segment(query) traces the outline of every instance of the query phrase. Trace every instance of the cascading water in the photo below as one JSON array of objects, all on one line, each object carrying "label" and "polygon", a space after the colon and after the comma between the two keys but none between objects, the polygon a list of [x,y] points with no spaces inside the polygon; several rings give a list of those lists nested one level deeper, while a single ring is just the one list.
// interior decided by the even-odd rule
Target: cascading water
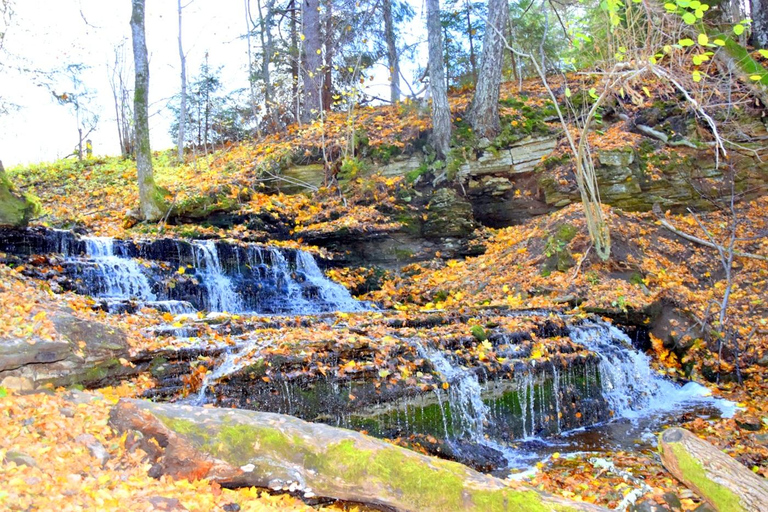
[{"label": "cascading water", "polygon": [[313,304],[303,296],[301,285],[294,279],[288,261],[280,250],[274,247],[264,248],[252,245],[249,249],[249,260],[254,262],[259,271],[260,277],[270,280],[280,296],[280,303],[277,309],[302,313],[309,313],[314,312]]},{"label": "cascading water", "polygon": [[352,298],[348,290],[341,285],[330,280],[323,274],[312,255],[305,251],[297,251],[296,262],[296,270],[302,274],[316,289],[321,299],[325,302],[337,305],[337,310],[346,312],[355,311],[361,311],[366,309],[363,304]]},{"label": "cascading water", "polygon": [[114,251],[114,239],[106,237],[86,237],[84,239],[87,257],[92,260],[98,271],[93,277],[97,291],[96,296],[113,299],[129,299],[133,298],[152,302],[156,297],[151,288],[147,278],[136,260],[116,255]]},{"label": "cascading water", "polygon": [[600,358],[599,375],[603,396],[609,404],[615,418],[626,418],[631,419],[647,415],[651,413],[671,410],[686,402],[709,403],[720,410],[723,415],[732,414],[732,409],[727,401],[711,399],[708,391],[705,387],[692,383],[680,386],[662,377],[650,367],[650,358],[632,347],[631,341],[627,335],[611,324],[591,321],[571,328],[569,335],[572,340],[593,352]]},{"label": "cascading water", "polygon": [[[447,400],[443,400],[442,392],[439,387],[436,391],[443,418],[446,437],[462,438],[476,440],[484,440],[484,426],[487,422],[489,411],[481,396],[482,388],[474,372],[461,366],[451,363],[442,351],[434,350],[428,350],[417,344],[419,355],[430,361],[435,369],[440,373],[444,382],[448,383],[447,394]],[[451,409],[448,415],[446,404]],[[447,422],[450,415],[450,426]]]},{"label": "cascading water", "polygon": [[241,299],[235,290],[230,277],[225,274],[222,268],[215,243],[210,240],[193,241],[194,266],[203,274],[203,284],[207,293],[205,298],[208,310],[222,312],[238,312],[243,310]]},{"label": "cascading water", "polygon": [[60,253],[64,258],[63,266],[67,289],[100,298],[99,307],[115,312],[134,311],[143,305],[176,315],[206,310],[216,312],[272,314],[312,314],[336,311],[362,311],[370,307],[353,299],[347,290],[325,277],[311,254],[291,249],[203,240],[192,241],[167,239],[149,240],[116,240],[106,237],[80,237],[69,231],[50,230],[43,234],[23,238],[11,244],[1,245],[5,250],[19,249],[38,254]]},{"label": "cascading water", "polygon": [[[564,411],[563,397],[580,395],[583,403],[589,402],[590,388],[600,396],[602,407],[610,409],[590,424],[600,423],[606,419],[629,421],[630,425],[645,422],[639,431],[637,427],[624,437],[633,441],[647,429],[659,428],[660,423],[649,421],[651,417],[683,409],[719,409],[720,416],[731,416],[735,410],[730,402],[711,398],[706,388],[694,383],[681,386],[662,377],[650,367],[650,358],[632,347],[630,339],[621,331],[610,324],[594,320],[569,326],[569,338],[595,354],[596,360],[575,370],[558,368],[555,364],[533,371],[538,365],[516,371],[512,385],[516,399],[504,405],[494,400],[493,383],[480,384],[474,370],[455,363],[452,354],[416,345],[419,356],[429,360],[436,371],[449,386],[446,391],[436,388],[436,400],[440,410],[445,437],[448,441],[469,440],[476,445],[502,452],[511,466],[524,466],[537,455],[530,452],[510,450],[506,445],[510,432],[526,446],[532,443],[539,448],[553,442],[553,450],[562,449],[563,445],[537,437],[542,430],[554,434],[561,433],[561,417]],[[516,424],[513,430],[506,424],[511,422]],[[583,426],[573,432],[584,432]],[[580,385],[583,391],[574,391]],[[564,403],[572,403],[569,397]]]}]

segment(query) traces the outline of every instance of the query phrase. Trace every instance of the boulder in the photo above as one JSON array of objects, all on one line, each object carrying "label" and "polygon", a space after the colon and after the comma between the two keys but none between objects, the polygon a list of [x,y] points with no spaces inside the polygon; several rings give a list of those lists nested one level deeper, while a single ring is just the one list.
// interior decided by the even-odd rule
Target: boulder
[{"label": "boulder", "polygon": [[129,349],[125,333],[100,322],[83,320],[64,310],[47,314],[57,330],[53,340],[44,340],[33,336],[27,339],[11,338],[0,338],[0,381],[4,386],[16,389],[33,389],[48,384],[55,386],[69,386],[77,384],[88,386],[92,386],[119,379],[133,372],[132,368],[126,368],[120,362],[120,358],[129,358]]},{"label": "boulder", "polygon": [[40,206],[34,199],[27,195],[17,193],[5,172],[2,162],[0,162],[0,225],[23,226],[27,224],[31,218],[37,215],[40,211]]},{"label": "boulder", "polygon": [[435,190],[426,208],[426,217],[422,229],[423,235],[429,238],[446,237],[465,237],[471,234],[476,227],[473,217],[471,204],[450,188],[441,188]]}]

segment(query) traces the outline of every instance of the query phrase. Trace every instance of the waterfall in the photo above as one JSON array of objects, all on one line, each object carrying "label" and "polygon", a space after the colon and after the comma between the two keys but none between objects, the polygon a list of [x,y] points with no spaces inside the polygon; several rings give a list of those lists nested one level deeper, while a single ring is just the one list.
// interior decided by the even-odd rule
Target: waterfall
[{"label": "waterfall", "polygon": [[270,275],[275,281],[277,289],[283,293],[287,309],[302,313],[310,313],[316,311],[311,303],[304,298],[301,286],[293,277],[289,264],[282,252],[271,246],[268,251],[270,264],[269,271]]},{"label": "waterfall", "polygon": [[297,272],[302,272],[307,281],[317,288],[319,296],[324,302],[335,305],[337,310],[342,311],[361,311],[366,308],[358,301],[354,299],[346,288],[341,285],[330,280],[321,271],[312,255],[305,251],[297,251],[296,264],[296,268]]},{"label": "waterfall", "polygon": [[155,300],[156,296],[152,291],[148,280],[141,270],[139,263],[133,259],[115,255],[113,239],[108,237],[84,237],[86,254],[93,262],[99,271],[93,278],[96,282],[97,295],[104,298],[125,299]]},{"label": "waterfall", "polygon": [[[435,369],[440,373],[444,382],[448,383],[447,393],[447,400],[442,400],[442,391],[439,387],[435,391],[437,395],[445,425],[446,432],[448,432],[447,416],[450,414],[450,428],[454,438],[465,438],[475,441],[484,439],[484,427],[488,420],[489,411],[481,396],[482,389],[475,373],[471,370],[455,364],[449,361],[443,352],[436,350],[427,350],[418,343],[416,347],[420,356],[430,361]],[[450,408],[450,413],[446,409]]]},{"label": "waterfall", "polygon": [[202,273],[202,281],[207,293],[206,301],[208,310],[222,312],[239,312],[243,310],[241,298],[235,290],[231,278],[224,273],[221,265],[215,243],[210,240],[198,240],[193,242],[194,267]]},{"label": "waterfall", "polygon": [[680,386],[658,374],[650,365],[650,359],[646,354],[634,349],[628,336],[613,325],[602,322],[591,321],[570,328],[569,337],[576,342],[599,356],[599,376],[603,396],[610,406],[615,418],[635,418],[655,412],[669,411],[692,402],[707,403],[720,409],[724,417],[732,413],[732,406],[728,401],[711,398],[707,389],[703,386],[693,383]]}]

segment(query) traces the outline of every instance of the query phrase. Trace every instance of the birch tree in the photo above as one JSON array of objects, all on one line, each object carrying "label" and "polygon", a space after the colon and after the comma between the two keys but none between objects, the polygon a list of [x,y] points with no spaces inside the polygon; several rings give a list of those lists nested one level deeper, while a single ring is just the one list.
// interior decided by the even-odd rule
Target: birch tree
[{"label": "birch tree", "polygon": [[110,87],[112,92],[115,111],[115,117],[122,158],[132,157],[134,153],[135,141],[133,126],[133,114],[131,98],[133,94],[128,85],[131,71],[126,61],[124,40],[114,48],[114,62],[108,66]]},{"label": "birch tree", "polygon": [[133,47],[135,75],[134,100],[134,121],[136,136],[136,158],[138,177],[139,199],[139,215],[143,220],[152,221],[160,220],[167,208],[161,191],[154,181],[151,157],[148,117],[149,72],[145,30],[145,0],[132,0],[131,28]]},{"label": "birch tree", "polygon": [[443,59],[443,52],[442,29],[440,19],[440,9],[439,0],[426,0],[427,10],[428,50],[430,84],[432,99],[432,120],[433,126],[432,143],[439,157],[443,158],[448,155],[451,133],[451,117],[447,94],[447,89]]},{"label": "birch tree", "polygon": [[177,137],[177,142],[178,162],[183,162],[184,154],[183,156],[185,137],[185,131],[184,129],[186,116],[187,98],[186,61],[186,57],[183,50],[182,35],[182,8],[181,0],[177,0],[178,18],[178,49],[180,60],[180,82],[181,80],[180,93],[179,126]]}]

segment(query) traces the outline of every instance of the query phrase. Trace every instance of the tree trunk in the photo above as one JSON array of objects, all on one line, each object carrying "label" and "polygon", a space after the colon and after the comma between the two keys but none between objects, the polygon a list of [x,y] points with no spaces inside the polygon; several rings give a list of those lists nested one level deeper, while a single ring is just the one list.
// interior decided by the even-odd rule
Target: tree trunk
[{"label": "tree trunk", "polygon": [[472,76],[473,80],[473,84],[476,84],[478,79],[476,63],[476,58],[474,46],[474,37],[470,13],[471,15],[471,7],[469,4],[469,0],[465,0],[466,15],[467,27],[467,33],[469,45],[470,53],[470,60]]},{"label": "tree trunk", "polygon": [[[270,66],[274,51],[272,32],[273,21],[274,17],[274,0],[267,0],[265,6],[266,14],[262,7],[261,0],[257,0],[257,5],[259,16],[260,37],[262,49],[261,72],[261,78],[264,84],[265,119],[268,132],[276,131],[277,125],[276,119],[274,119],[274,87],[271,78],[271,73]],[[254,120],[256,120],[254,82],[253,70],[249,79],[251,87],[251,100],[253,111]],[[250,20],[250,13],[249,0],[246,0],[246,8]],[[248,48],[249,56],[249,68],[252,67],[250,53],[250,42]],[[250,39],[250,28],[248,33]]]},{"label": "tree trunk", "polygon": [[181,68],[180,75],[181,82],[180,97],[180,104],[178,124],[177,143],[177,155],[179,163],[182,163],[184,159],[184,153],[185,130],[187,114],[186,115],[187,92],[186,69],[186,58],[183,50],[182,39],[182,9],[181,0],[178,0],[177,6],[178,10],[178,48]]},{"label": "tree trunk", "polygon": [[155,221],[161,218],[166,208],[160,189],[156,186],[153,176],[148,119],[149,72],[145,32],[145,0],[132,0],[132,10],[131,23],[135,73],[134,108],[134,120],[136,136],[136,157],[138,178],[140,217],[148,221]]},{"label": "tree trunk", "polygon": [[333,52],[334,46],[333,33],[332,0],[326,0],[325,33],[324,48],[325,46],[324,57],[324,80],[322,94],[322,100],[323,110],[330,111],[333,101],[332,96],[332,84]]},{"label": "tree trunk", "polygon": [[297,122],[301,122],[301,105],[299,91],[299,80],[301,56],[301,52],[299,48],[299,41],[297,24],[297,13],[296,0],[292,0],[289,6],[290,12],[290,26],[291,48],[291,60],[292,94],[294,117]]},{"label": "tree trunk", "polygon": [[39,213],[39,205],[33,201],[26,195],[15,193],[13,186],[7,176],[1,161],[0,163],[0,225],[25,226],[29,221],[33,217]]},{"label": "tree trunk", "polygon": [[315,118],[322,110],[321,92],[323,84],[321,38],[319,4],[319,0],[302,0],[302,18],[304,38],[303,67],[302,71],[304,91],[304,107],[302,113],[302,119],[307,122]]},{"label": "tree trunk", "polygon": [[258,486],[277,490],[291,488],[310,496],[314,495],[369,504],[399,511],[548,511],[599,511],[604,509],[589,504],[572,502],[544,494],[529,488],[482,474],[460,464],[423,455],[356,432],[317,423],[311,423],[286,415],[231,409],[210,409],[129,399],[122,399],[111,411],[109,424],[119,432],[127,432],[126,446],[130,449],[138,447],[148,453],[153,465],[150,475],[167,474],[174,478],[199,479],[206,478],[227,487]]},{"label": "tree trunk", "polygon": [[752,33],[751,37],[753,46],[760,49],[768,49],[768,0],[751,0],[751,15],[752,23],[751,27]]},{"label": "tree trunk", "polygon": [[443,44],[440,17],[440,9],[439,0],[427,0],[427,18],[430,86],[432,95],[432,119],[433,127],[432,142],[439,157],[443,158],[448,155],[451,135],[451,116],[448,102],[443,59]]},{"label": "tree trunk", "polygon": [[397,49],[394,22],[392,14],[392,0],[384,0],[382,5],[385,28],[385,37],[387,48],[387,54],[390,77],[390,98],[393,103],[400,101],[400,74],[399,57]]},{"label": "tree trunk", "polygon": [[725,454],[710,444],[698,438],[688,431],[680,428],[671,428],[660,434],[659,448],[662,461],[667,470],[687,486],[696,492],[718,511],[739,512],[763,511],[768,503],[768,482],[750,471],[734,459]]},{"label": "tree trunk", "polygon": [[498,105],[503,62],[504,44],[502,35],[508,25],[509,9],[507,0],[489,0],[488,11],[488,21],[485,33],[479,74],[476,88],[470,112],[470,121],[477,137],[492,138],[497,134],[500,128]]}]

